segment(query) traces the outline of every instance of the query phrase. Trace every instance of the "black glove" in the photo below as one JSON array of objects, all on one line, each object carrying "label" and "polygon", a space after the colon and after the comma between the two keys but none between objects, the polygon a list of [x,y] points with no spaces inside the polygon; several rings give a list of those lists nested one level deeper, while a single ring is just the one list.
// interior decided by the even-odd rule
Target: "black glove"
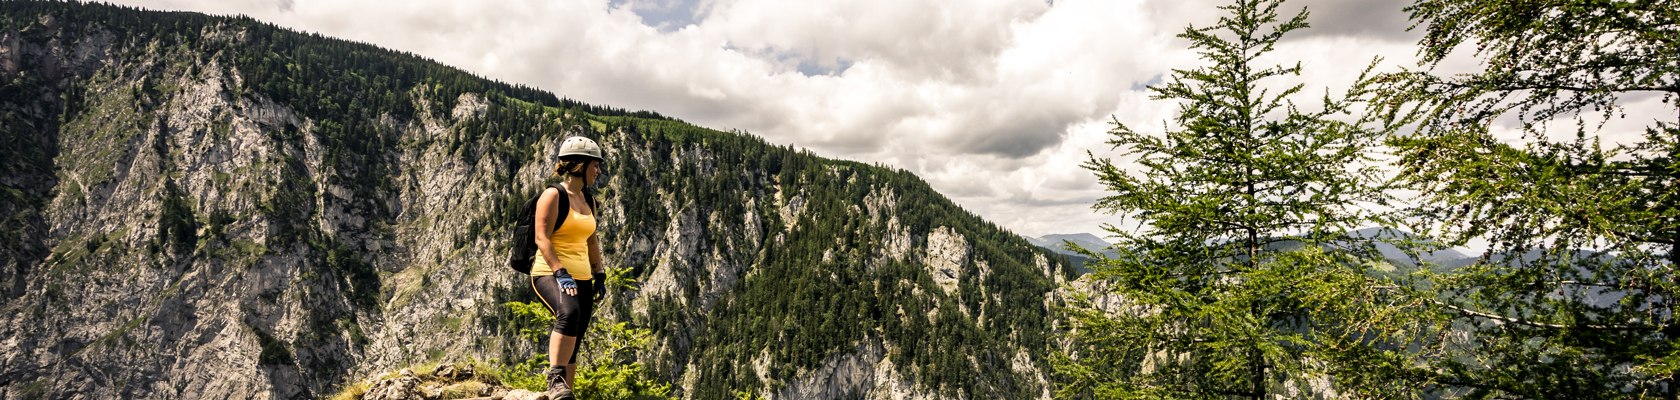
[{"label": "black glove", "polygon": [[592,286],[593,291],[594,301],[597,302],[603,301],[606,295],[607,283],[607,274],[604,272],[595,272],[591,280],[593,287]]}]

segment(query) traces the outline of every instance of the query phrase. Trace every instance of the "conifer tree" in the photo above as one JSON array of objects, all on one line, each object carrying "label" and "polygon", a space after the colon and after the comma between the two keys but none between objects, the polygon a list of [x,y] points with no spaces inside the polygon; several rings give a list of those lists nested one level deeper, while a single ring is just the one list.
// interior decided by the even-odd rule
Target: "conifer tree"
[{"label": "conifer tree", "polygon": [[1403,287],[1372,278],[1369,269],[1383,264],[1370,241],[1351,232],[1380,223],[1381,215],[1371,212],[1387,203],[1370,148],[1379,143],[1384,132],[1373,130],[1361,107],[1373,84],[1364,74],[1338,99],[1326,93],[1319,102],[1301,103],[1303,86],[1280,83],[1300,74],[1301,66],[1262,65],[1259,61],[1286,33],[1307,27],[1305,9],[1284,20],[1278,17],[1281,0],[1237,0],[1213,27],[1189,27],[1178,36],[1188,40],[1207,65],[1175,71],[1166,83],[1152,87],[1153,99],[1178,102],[1180,108],[1164,135],[1140,131],[1115,120],[1109,144],[1122,151],[1131,167],[1093,156],[1086,164],[1112,192],[1093,207],[1139,222],[1136,230],[1104,227],[1118,238],[1119,257],[1101,259],[1088,277],[1089,291],[1071,301],[1068,346],[1055,362],[1061,398],[1266,398],[1361,393],[1393,398],[1410,395],[1403,389],[1371,376],[1379,365],[1396,358],[1389,333],[1408,331]]},{"label": "conifer tree", "polygon": [[[1680,324],[1675,320],[1680,252],[1680,109],[1675,102],[1680,91],[1680,0],[1558,1],[1424,0],[1408,8],[1414,23],[1423,29],[1421,70],[1392,75],[1393,91],[1386,94],[1394,124],[1416,129],[1392,140],[1402,167],[1398,181],[1421,192],[1417,227],[1454,245],[1482,239],[1489,247],[1476,264],[1435,277],[1441,296],[1434,306],[1468,334],[1448,335],[1441,356],[1428,358],[1420,379],[1441,383],[1449,391],[1476,396],[1544,398],[1676,398],[1680,392]],[[1479,62],[1470,73],[1449,74],[1436,70],[1466,56]],[[1657,107],[1629,109],[1628,104],[1657,101]]]}]

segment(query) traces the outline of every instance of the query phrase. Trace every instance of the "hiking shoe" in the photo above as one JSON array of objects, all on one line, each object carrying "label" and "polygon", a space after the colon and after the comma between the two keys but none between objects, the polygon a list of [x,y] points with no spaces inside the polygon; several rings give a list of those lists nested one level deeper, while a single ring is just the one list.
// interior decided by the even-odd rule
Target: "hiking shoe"
[{"label": "hiking shoe", "polygon": [[545,372],[547,385],[547,389],[544,393],[549,400],[576,400],[569,384],[565,379],[565,369],[558,367],[552,367]]}]

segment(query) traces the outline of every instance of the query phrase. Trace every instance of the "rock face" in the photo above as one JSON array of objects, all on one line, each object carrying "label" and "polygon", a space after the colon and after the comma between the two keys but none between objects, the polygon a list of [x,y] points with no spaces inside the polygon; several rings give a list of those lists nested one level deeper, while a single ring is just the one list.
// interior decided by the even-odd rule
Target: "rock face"
[{"label": "rock face", "polygon": [[969,245],[961,234],[953,232],[949,227],[938,227],[927,238],[927,251],[923,262],[928,267],[928,271],[940,288],[948,294],[955,290],[964,273],[962,267],[968,260]]},{"label": "rock face", "polygon": [[[508,325],[504,302],[533,300],[526,278],[502,268],[506,247],[503,228],[514,207],[539,191],[566,129],[586,126],[616,162],[601,197],[602,238],[612,267],[628,269],[641,287],[612,292],[598,317],[604,321],[661,321],[648,362],[687,397],[732,380],[697,377],[697,355],[728,337],[759,334],[725,324],[708,324],[733,304],[754,304],[740,295],[770,263],[800,254],[790,244],[828,243],[806,268],[868,274],[899,262],[920,273],[892,283],[908,289],[865,293],[877,304],[897,304],[915,296],[934,311],[898,306],[905,318],[937,313],[944,330],[972,336],[962,342],[899,337],[885,329],[856,333],[861,344],[823,349],[815,366],[765,364],[745,388],[775,398],[896,398],[983,397],[1007,389],[976,383],[933,382],[934,371],[975,369],[988,359],[1026,383],[1009,393],[1047,393],[1045,348],[1009,343],[1048,335],[1041,301],[1061,267],[1045,263],[1043,252],[957,208],[906,173],[822,159],[728,132],[674,135],[680,122],[556,100],[364,45],[313,38],[242,19],[138,11],[102,5],[0,2],[0,219],[0,289],[7,295],[0,309],[0,398],[67,397],[174,398],[313,398],[402,366],[446,359],[519,360],[539,351]],[[290,52],[245,49],[277,43],[307,44],[402,68],[334,71],[392,105],[369,115],[338,113],[373,96],[326,99],[285,95],[311,84],[306,73],[319,58],[265,64],[260,57],[283,57]],[[741,167],[744,154],[822,172],[780,172]],[[1021,320],[1002,320],[994,312],[1006,301],[1038,308]],[[869,195],[836,198],[817,190],[837,182]],[[395,396],[417,389],[398,378],[372,389]],[[972,356],[943,362],[910,345]],[[994,289],[983,282],[1007,274],[1011,286]],[[416,69],[445,71],[407,80]],[[845,236],[818,229],[854,229]]]},{"label": "rock face", "polygon": [[940,397],[928,390],[912,383],[899,374],[897,366],[886,357],[883,346],[876,344],[867,344],[847,353],[835,356],[824,362],[811,373],[789,384],[784,388],[765,397],[793,399],[828,398],[861,398],[873,400],[902,399],[932,399]]}]

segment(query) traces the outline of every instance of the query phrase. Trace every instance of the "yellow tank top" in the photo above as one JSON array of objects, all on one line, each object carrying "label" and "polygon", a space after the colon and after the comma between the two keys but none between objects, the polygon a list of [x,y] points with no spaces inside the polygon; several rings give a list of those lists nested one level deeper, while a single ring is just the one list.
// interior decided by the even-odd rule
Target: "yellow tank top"
[{"label": "yellow tank top", "polygon": [[[588,239],[596,230],[596,221],[592,215],[583,215],[567,207],[568,216],[556,232],[550,235],[551,248],[564,270],[576,280],[587,280],[593,277],[589,256]],[[555,269],[548,265],[545,258],[538,254],[531,268],[531,276],[555,275]]]}]

